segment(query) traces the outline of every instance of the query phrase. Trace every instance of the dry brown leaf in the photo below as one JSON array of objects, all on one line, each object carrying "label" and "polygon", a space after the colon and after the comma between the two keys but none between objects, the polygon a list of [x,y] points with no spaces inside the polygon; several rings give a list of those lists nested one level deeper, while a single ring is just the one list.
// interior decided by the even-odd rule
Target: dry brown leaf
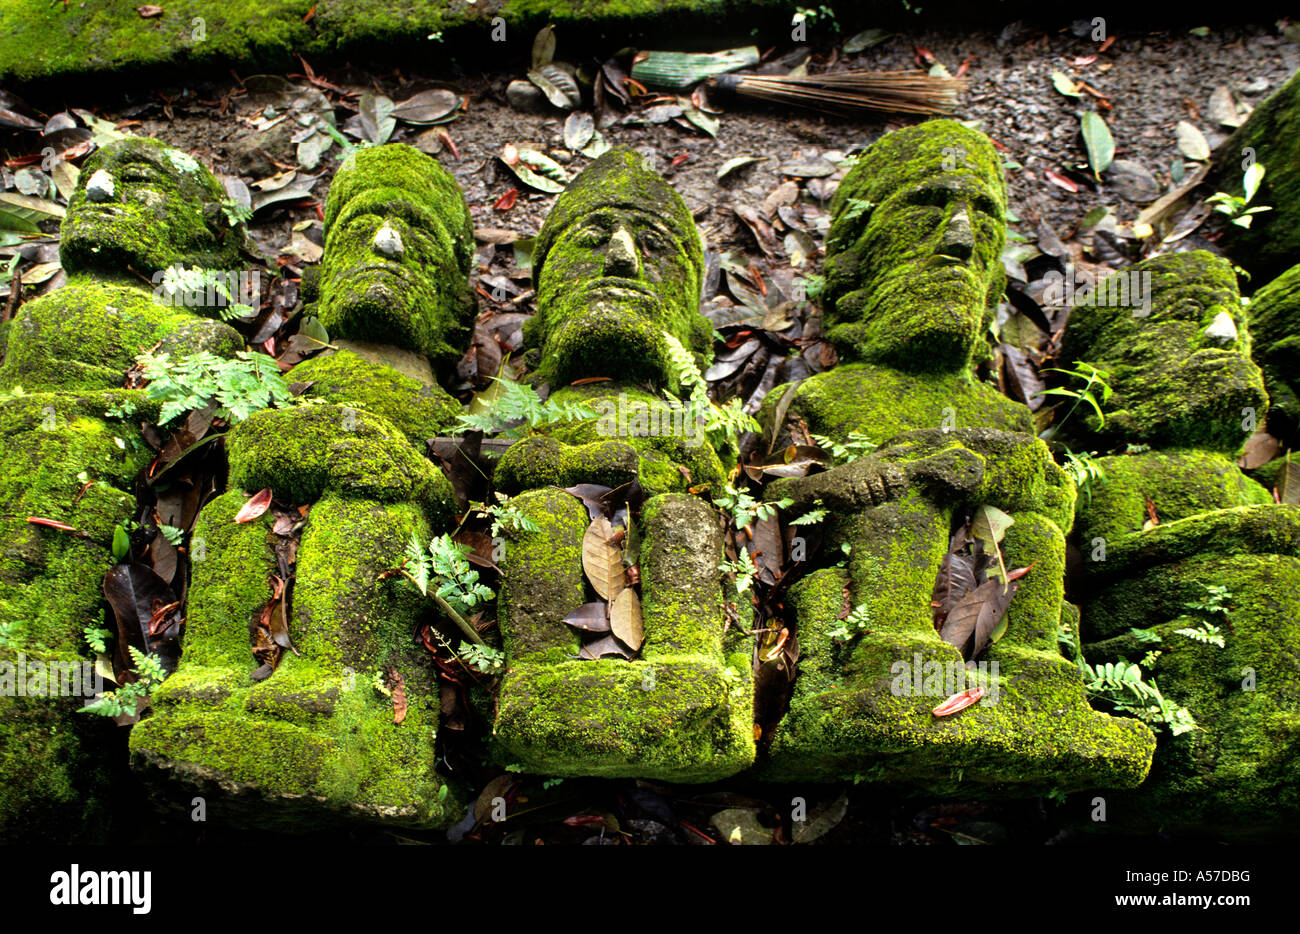
[{"label": "dry brown leaf", "polygon": [[642,610],[639,598],[633,589],[623,589],[610,607],[611,629],[614,635],[632,650],[639,650],[644,640]]},{"label": "dry brown leaf", "polygon": [[613,541],[615,531],[609,519],[598,515],[591,523],[583,539],[583,569],[596,592],[603,598],[612,603],[625,588],[625,572],[619,547]]}]

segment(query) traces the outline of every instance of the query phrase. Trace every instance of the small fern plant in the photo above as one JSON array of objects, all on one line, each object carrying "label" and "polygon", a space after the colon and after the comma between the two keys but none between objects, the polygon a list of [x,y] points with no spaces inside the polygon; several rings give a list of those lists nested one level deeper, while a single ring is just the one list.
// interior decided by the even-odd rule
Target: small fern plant
[{"label": "small fern plant", "polygon": [[497,388],[486,412],[462,414],[457,419],[457,424],[453,433],[458,435],[470,431],[479,431],[486,435],[497,435],[509,440],[518,440],[540,429],[554,424],[588,420],[598,418],[598,413],[583,403],[577,402],[560,403],[552,399],[542,400],[536,391],[530,386],[494,377]]},{"label": "small fern plant", "polygon": [[1176,705],[1164,698],[1154,680],[1144,681],[1141,666],[1121,660],[1117,662],[1100,664],[1095,667],[1081,661],[1081,666],[1088,680],[1087,690],[1095,696],[1108,702],[1119,712],[1130,713],[1152,726],[1166,726],[1174,737],[1199,728],[1187,707]]},{"label": "small fern plant", "polygon": [[152,690],[164,681],[167,676],[159,658],[152,654],[147,655],[130,645],[128,649],[134,664],[133,670],[139,679],[134,682],[120,686],[117,690],[102,693],[92,702],[78,711],[109,717],[116,717],[122,715],[135,716],[140,704]]},{"label": "small fern plant", "polygon": [[233,424],[244,420],[255,411],[289,403],[293,397],[276,361],[265,353],[239,352],[234,359],[225,359],[205,351],[184,356],[174,361],[168,353],[146,353],[139,357],[148,398],[162,403],[158,424],[165,425],[187,412],[217,406],[215,414]]}]

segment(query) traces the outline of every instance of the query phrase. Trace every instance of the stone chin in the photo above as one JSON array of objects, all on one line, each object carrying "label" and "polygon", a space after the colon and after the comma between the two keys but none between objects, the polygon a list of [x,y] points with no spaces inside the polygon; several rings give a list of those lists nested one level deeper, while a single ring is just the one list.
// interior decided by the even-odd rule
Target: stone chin
[{"label": "stone chin", "polygon": [[659,317],[660,303],[653,297],[644,293],[618,294],[611,290],[585,293],[570,300],[562,313],[563,324],[553,332],[546,345],[545,358],[552,358],[548,367],[556,381],[564,383],[588,377],[607,376],[619,382],[650,382],[657,386],[667,385],[671,380]]},{"label": "stone chin", "polygon": [[60,253],[69,272],[84,269],[122,272],[121,266],[128,264],[145,274],[151,274],[160,262],[155,256],[177,252],[172,245],[155,243],[156,229],[150,219],[116,205],[116,210],[94,209],[88,214],[84,209],[65,221],[61,229]]}]

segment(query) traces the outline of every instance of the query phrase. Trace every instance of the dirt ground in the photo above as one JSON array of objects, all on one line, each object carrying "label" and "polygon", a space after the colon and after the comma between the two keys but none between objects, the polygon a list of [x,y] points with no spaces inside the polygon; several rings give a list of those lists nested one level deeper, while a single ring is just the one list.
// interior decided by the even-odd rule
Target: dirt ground
[{"label": "dirt ground", "polygon": [[[928,53],[954,73],[964,66],[971,83],[954,114],[990,134],[1012,167],[1008,174],[1012,228],[1034,242],[1043,223],[1068,242],[1083,216],[1098,205],[1110,206],[1121,223],[1131,223],[1145,201],[1127,200],[1110,178],[1091,182],[1077,116],[1082,109],[1098,109],[1114,134],[1117,158],[1141,163],[1164,193],[1180,156],[1175,125],[1185,119],[1201,129],[1212,148],[1231,131],[1210,117],[1210,94],[1224,86],[1243,104],[1258,104],[1300,66],[1300,45],[1270,26],[1117,35],[1103,51],[1084,28],[1051,31],[1013,24],[976,34],[927,31],[895,36],[847,60],[851,68],[916,69]],[[710,249],[763,257],[754,237],[732,206],[758,208],[791,173],[780,170],[820,157],[841,158],[908,120],[884,116],[846,121],[800,110],[725,102],[717,138],[676,125],[623,122],[623,110],[601,131],[610,144],[629,144],[654,153],[657,168],[671,178],[694,212]],[[446,129],[458,154],[442,142],[436,156],[462,184],[477,228],[535,234],[554,197],[526,189],[498,158],[507,143],[543,149],[575,173],[591,160],[565,149],[562,111],[522,112],[506,103],[506,84],[523,76],[527,64],[489,74],[438,72],[433,61],[426,73],[395,73],[374,62],[337,68],[317,64],[319,76],[340,88],[375,91],[399,102],[425,87],[448,86],[469,96],[467,109]],[[252,184],[294,161],[292,148],[282,138],[269,163],[257,151],[259,139],[245,120],[255,110],[233,74],[173,87],[141,87],[133,95],[101,99],[87,86],[84,98],[28,96],[28,104],[49,115],[67,108],[90,108],[111,121],[131,120],[131,132],[156,137],[193,153],[218,172]],[[954,842],[1072,842],[1081,835],[1063,827],[1086,814],[1081,802],[937,803],[850,787],[847,817],[823,838],[827,842],[946,844]],[[789,790],[753,785],[682,791],[629,782],[569,783],[560,797],[585,796],[591,807],[617,813],[640,842],[702,842],[671,826],[669,815],[707,826],[708,812],[723,807],[786,808]],[[319,218],[315,207],[300,199],[260,210],[251,224],[256,240],[269,257],[284,253],[289,274],[311,259],[291,247],[295,224]],[[802,178],[805,199],[795,217],[819,247],[834,179]],[[523,832],[502,842],[608,842],[606,834],[589,823]],[[322,202],[341,150],[336,145],[325,154],[311,195]],[[433,130],[399,123],[391,139],[433,148]],[[1095,92],[1067,98],[1053,86],[1054,71],[1087,83]],[[30,153],[36,136],[0,136],[9,158]],[[738,155],[765,158],[718,181],[718,167]],[[342,126],[356,101],[325,90]],[[779,233],[765,269],[791,266]],[[591,57],[561,38],[558,57],[580,65]],[[834,45],[811,42],[815,63],[825,63]],[[521,191],[509,210],[493,205],[513,187]],[[395,835],[364,831],[355,839],[391,843]],[[1069,191],[1047,177],[1048,170],[1064,175],[1079,190]],[[171,840],[174,832],[158,826],[141,834]],[[793,45],[772,51],[773,63],[799,50]],[[410,841],[433,841],[441,835],[411,834]],[[824,789],[826,802],[834,801],[843,789]],[[803,269],[816,272],[821,258],[815,255]],[[319,226],[308,224],[307,238],[319,238]],[[289,79],[303,88],[310,85],[300,74]]]}]

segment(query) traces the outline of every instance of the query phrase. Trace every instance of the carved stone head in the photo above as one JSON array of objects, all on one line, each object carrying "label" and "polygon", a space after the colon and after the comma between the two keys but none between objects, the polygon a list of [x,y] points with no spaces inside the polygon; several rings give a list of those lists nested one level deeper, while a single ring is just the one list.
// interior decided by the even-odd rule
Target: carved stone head
[{"label": "carved stone head", "polygon": [[888,133],[865,151],[839,187],[831,203],[833,222],[827,242],[825,309],[830,337],[846,356],[913,370],[950,371],[968,368],[1003,285],[1000,257],[1005,240],[1005,189],[998,157],[986,135],[950,120],[935,120]]},{"label": "carved stone head", "polygon": [[557,199],[538,236],[535,246],[533,272],[540,310],[524,332],[530,344],[543,348],[542,373],[560,384],[588,376],[609,376],[628,382],[649,381],[661,387],[673,383],[662,334],[669,333],[687,349],[706,355],[711,345],[711,327],[698,311],[702,283],[703,249],[691,214],[678,193],[632,149],[618,148],[605,153],[582,172]]},{"label": "carved stone head", "polygon": [[325,244],[319,284],[317,313],[332,337],[389,344],[422,353],[443,364],[457,359],[468,341],[475,310],[467,279],[473,252],[472,224],[466,202],[457,182],[436,160],[402,143],[358,150],[343,163],[332,182],[325,210]]},{"label": "carved stone head", "polygon": [[131,138],[114,141],[90,156],[83,165],[62,226],[60,252],[62,263],[69,273],[85,272],[120,278],[131,276],[132,271],[146,278],[174,264],[229,271],[238,268],[243,225],[232,226],[221,206],[226,194],[213,174],[189,155],[153,139]]},{"label": "carved stone head", "polygon": [[1260,369],[1250,359],[1250,344],[1233,268],[1225,259],[1197,250],[1154,257],[1124,269],[1099,283],[1085,304],[1074,303],[1064,337],[1061,358],[1066,364],[1085,362],[1106,371],[1114,394],[1104,407],[1105,423],[1090,413],[1079,424],[1111,447],[1143,443],[1158,448],[1204,448],[1235,454],[1257,423],[1262,426],[1267,398]]}]

